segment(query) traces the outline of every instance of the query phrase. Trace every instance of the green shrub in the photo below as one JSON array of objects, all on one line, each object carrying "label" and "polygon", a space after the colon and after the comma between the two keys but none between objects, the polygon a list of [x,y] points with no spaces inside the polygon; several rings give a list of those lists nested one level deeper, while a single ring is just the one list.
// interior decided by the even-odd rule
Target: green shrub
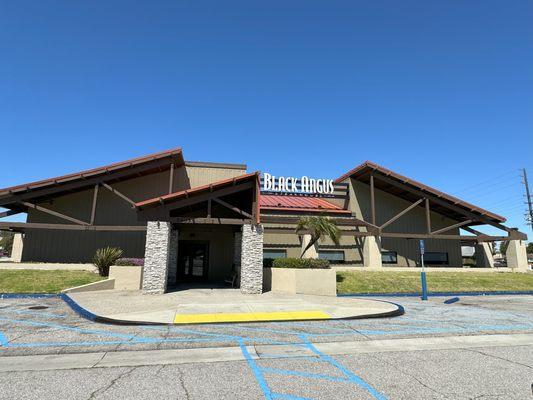
[{"label": "green shrub", "polygon": [[272,258],[264,258],[263,261],[263,267],[266,268],[271,268],[273,264],[274,259]]},{"label": "green shrub", "polygon": [[297,268],[320,269],[326,269],[330,268],[328,260],[319,259],[299,258],[279,258],[273,260],[272,265],[273,268]]},{"label": "green shrub", "polygon": [[108,276],[110,266],[114,264],[122,255],[123,253],[122,249],[118,248],[110,247],[105,247],[107,248],[98,249],[95,254],[93,258],[93,263],[97,268],[101,276]]}]

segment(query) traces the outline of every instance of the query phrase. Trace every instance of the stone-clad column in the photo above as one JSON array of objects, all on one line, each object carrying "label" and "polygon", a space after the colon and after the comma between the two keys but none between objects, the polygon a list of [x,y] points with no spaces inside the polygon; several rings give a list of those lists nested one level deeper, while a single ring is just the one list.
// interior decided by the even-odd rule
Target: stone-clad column
[{"label": "stone-clad column", "polygon": [[528,271],[527,250],[524,242],[520,240],[510,240],[506,252],[507,266],[519,272],[524,272]]},{"label": "stone-clad column", "polygon": [[364,236],[363,255],[363,263],[364,267],[378,268],[382,268],[381,243],[380,238],[375,236]]},{"label": "stone-clad column", "polygon": [[169,222],[149,221],[147,225],[145,256],[145,263],[143,271],[143,278],[142,289],[144,294],[161,294],[166,292],[168,272],[171,224]]},{"label": "stone-clad column", "polygon": [[242,250],[241,252],[242,246],[242,232],[235,232],[234,235],[234,243],[233,262],[235,270],[237,273],[239,278],[238,278],[240,281],[241,271],[241,256]]},{"label": "stone-clad column", "polygon": [[241,292],[247,294],[258,294],[262,293],[263,277],[263,227],[260,225],[243,225],[242,231],[241,260],[241,280],[240,282]]},{"label": "stone-clad column", "polygon": [[168,278],[168,285],[175,285],[177,278],[177,268],[178,246],[178,242],[179,234],[177,229],[172,229],[170,233],[169,255]]}]

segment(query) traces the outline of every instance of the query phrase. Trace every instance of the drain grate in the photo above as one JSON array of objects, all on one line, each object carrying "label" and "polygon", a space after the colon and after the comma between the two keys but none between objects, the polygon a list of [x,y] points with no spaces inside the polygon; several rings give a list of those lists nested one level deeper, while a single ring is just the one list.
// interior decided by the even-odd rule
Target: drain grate
[{"label": "drain grate", "polygon": [[49,308],[50,307],[42,305],[38,305],[36,306],[32,306],[28,307],[28,309],[33,310],[41,310]]}]

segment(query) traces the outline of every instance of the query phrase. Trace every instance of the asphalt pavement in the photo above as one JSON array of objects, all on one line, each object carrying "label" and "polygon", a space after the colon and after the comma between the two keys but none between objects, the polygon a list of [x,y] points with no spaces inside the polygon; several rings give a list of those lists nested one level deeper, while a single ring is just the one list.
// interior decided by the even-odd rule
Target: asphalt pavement
[{"label": "asphalt pavement", "polygon": [[404,316],[384,319],[172,326],[115,326],[94,323],[81,318],[59,299],[0,299],[0,399],[96,399],[113,398],[144,399],[151,397],[190,399],[521,399],[532,398],[533,366],[533,296],[473,296],[446,304],[447,298],[439,297],[423,302],[416,298],[385,299],[403,304],[406,311]]}]

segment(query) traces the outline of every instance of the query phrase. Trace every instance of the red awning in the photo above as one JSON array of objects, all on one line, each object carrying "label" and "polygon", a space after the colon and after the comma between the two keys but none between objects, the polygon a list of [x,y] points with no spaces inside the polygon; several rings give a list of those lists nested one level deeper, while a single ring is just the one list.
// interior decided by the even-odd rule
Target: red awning
[{"label": "red awning", "polygon": [[261,210],[295,211],[317,212],[340,213],[351,213],[351,211],[345,209],[322,198],[299,196],[275,195],[261,195],[260,200],[260,204]]}]

